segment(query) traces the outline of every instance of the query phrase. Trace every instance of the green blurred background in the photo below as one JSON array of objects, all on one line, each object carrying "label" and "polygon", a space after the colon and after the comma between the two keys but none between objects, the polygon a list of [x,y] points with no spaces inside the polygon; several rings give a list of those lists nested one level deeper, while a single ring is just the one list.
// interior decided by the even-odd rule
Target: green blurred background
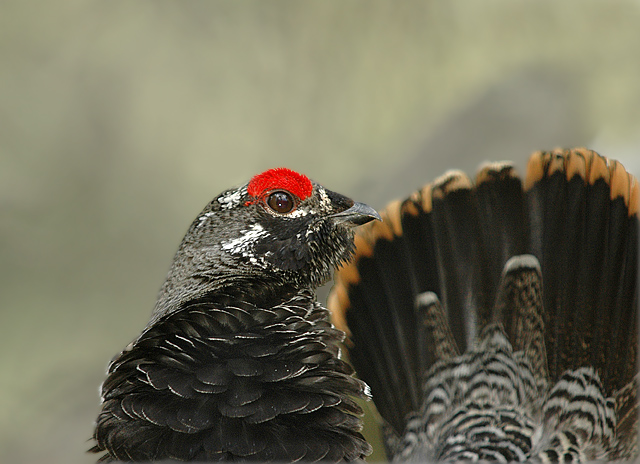
[{"label": "green blurred background", "polygon": [[10,0],[0,5],[0,302],[0,463],[89,463],[96,457],[84,455],[99,406],[98,391],[108,360],[138,334],[146,322],[172,256],[188,224],[214,195],[266,168],[286,164],[331,188],[378,207],[453,167],[472,172],[484,160],[512,159],[522,168],[531,150],[584,145],[624,161],[631,172],[640,172],[640,2],[408,1],[127,1],[89,2],[85,1],[33,2]]}]

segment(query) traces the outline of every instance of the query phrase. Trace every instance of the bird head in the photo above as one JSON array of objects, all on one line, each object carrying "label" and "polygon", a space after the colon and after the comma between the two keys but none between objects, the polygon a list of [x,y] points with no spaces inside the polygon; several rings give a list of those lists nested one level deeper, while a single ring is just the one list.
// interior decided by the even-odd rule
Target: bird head
[{"label": "bird head", "polygon": [[333,270],[353,256],[353,227],[381,217],[373,208],[326,189],[303,175],[285,168],[275,168],[255,176],[245,185],[224,191],[208,204],[191,225],[176,254],[166,281],[161,290],[154,314],[158,316],[179,309],[182,304],[212,292],[244,293],[257,299],[271,297],[273,293],[286,295],[304,288],[315,288],[329,279]]}]

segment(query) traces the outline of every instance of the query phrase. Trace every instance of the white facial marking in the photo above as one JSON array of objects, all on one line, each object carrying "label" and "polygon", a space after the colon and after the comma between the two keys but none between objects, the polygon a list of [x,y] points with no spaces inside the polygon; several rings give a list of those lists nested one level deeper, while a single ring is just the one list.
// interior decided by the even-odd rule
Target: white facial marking
[{"label": "white facial marking", "polygon": [[318,193],[320,198],[320,202],[322,206],[325,210],[329,209],[331,205],[331,202],[327,194],[325,189],[323,187],[319,187],[318,189]]},{"label": "white facial marking", "polygon": [[234,191],[229,192],[225,195],[218,198],[218,201],[223,209],[229,209],[234,207],[239,206],[241,199],[246,193],[246,187],[242,187]]},{"label": "white facial marking", "polygon": [[293,218],[303,217],[310,213],[314,211],[309,211],[302,209],[298,209],[290,213],[286,216],[284,217]]},{"label": "white facial marking", "polygon": [[236,238],[226,241],[222,241],[221,249],[236,254],[241,254],[246,257],[252,256],[249,252],[250,245],[256,241],[260,237],[268,235],[268,234],[260,224],[254,224],[247,230],[242,230],[240,236]]}]

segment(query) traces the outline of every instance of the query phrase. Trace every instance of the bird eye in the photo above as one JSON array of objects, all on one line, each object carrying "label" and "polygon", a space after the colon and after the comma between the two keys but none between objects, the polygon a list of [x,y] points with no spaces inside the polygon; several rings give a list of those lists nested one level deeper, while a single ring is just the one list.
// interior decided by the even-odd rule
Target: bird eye
[{"label": "bird eye", "polygon": [[285,214],[291,212],[295,206],[295,202],[293,196],[289,192],[283,191],[277,191],[272,193],[271,193],[267,199],[267,205],[274,211],[281,214]]}]

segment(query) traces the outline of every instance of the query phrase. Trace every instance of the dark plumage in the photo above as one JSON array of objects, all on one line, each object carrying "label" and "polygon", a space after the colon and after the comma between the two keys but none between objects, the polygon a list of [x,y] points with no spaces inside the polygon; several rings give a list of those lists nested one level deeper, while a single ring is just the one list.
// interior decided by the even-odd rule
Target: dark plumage
[{"label": "dark plumage", "polygon": [[488,164],[478,173],[474,184],[463,172],[451,171],[402,202],[394,202],[382,214],[383,222],[365,226],[356,233],[356,259],[339,272],[329,302],[337,325],[348,333],[349,356],[359,376],[371,386],[373,399],[383,419],[388,456],[397,461],[487,460],[492,461],[579,461],[602,459],[630,459],[637,455],[638,219],[639,193],[637,180],[618,163],[584,149],[533,154],[523,186],[509,163]]},{"label": "dark plumage", "polygon": [[353,461],[370,453],[370,448],[359,432],[361,411],[353,398],[366,396],[365,384],[351,376],[352,368],[339,358],[339,346],[344,334],[330,325],[328,311],[316,302],[314,289],[329,278],[333,269],[353,255],[353,227],[379,217],[373,209],[331,191],[288,169],[273,169],[254,177],[248,184],[222,193],[207,206],[190,227],[177,252],[150,321],[140,336],[112,360],[102,390],[103,405],[94,431],[95,452],[102,452],[105,460],[141,461],[170,460]]}]

